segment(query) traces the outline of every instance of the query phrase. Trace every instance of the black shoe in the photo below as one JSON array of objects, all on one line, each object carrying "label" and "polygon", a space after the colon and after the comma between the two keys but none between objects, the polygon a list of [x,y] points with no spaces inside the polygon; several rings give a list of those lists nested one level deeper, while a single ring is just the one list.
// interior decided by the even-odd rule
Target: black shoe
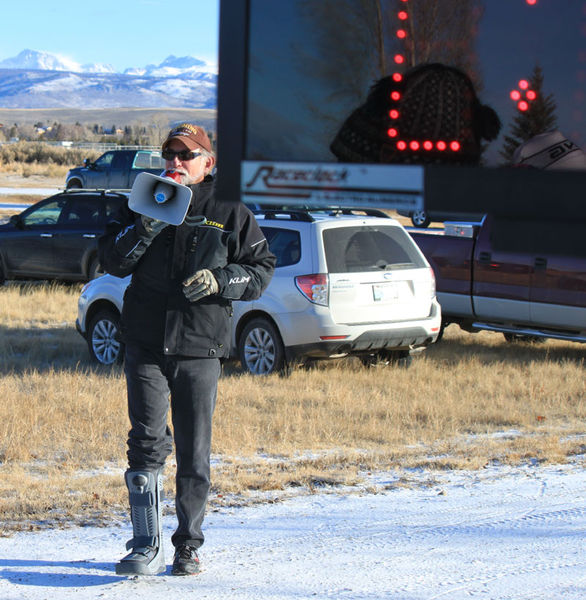
[{"label": "black shoe", "polygon": [[200,563],[196,548],[185,544],[182,544],[176,548],[172,567],[172,574],[181,576],[186,575],[193,575],[200,572]]}]

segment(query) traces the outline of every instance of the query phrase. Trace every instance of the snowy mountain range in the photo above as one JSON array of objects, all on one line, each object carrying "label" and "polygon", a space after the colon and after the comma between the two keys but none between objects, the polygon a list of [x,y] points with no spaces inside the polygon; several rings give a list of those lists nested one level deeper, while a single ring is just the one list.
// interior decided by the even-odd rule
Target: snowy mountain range
[{"label": "snowy mountain range", "polygon": [[217,71],[214,66],[191,56],[180,57],[170,56],[158,65],[150,64],[144,67],[127,68],[123,73],[117,73],[111,65],[97,64],[81,65],[67,58],[49,53],[26,49],[14,57],[0,60],[0,108],[105,108],[130,107],[152,108],[161,107],[215,108],[216,100]]}]

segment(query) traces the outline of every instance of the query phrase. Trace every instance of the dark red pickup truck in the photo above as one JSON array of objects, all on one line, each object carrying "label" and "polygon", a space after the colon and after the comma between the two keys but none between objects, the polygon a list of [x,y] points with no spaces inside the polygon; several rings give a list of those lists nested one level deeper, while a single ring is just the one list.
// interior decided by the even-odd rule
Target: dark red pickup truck
[{"label": "dark red pickup truck", "polygon": [[524,243],[515,251],[496,249],[492,243],[495,221],[487,215],[480,224],[446,223],[444,230],[432,231],[408,230],[427,258],[435,272],[438,298],[442,309],[443,325],[457,323],[467,331],[489,330],[502,332],[508,340],[519,337],[534,336],[586,342],[586,257],[583,252],[578,255],[564,253],[562,242],[559,250],[551,251],[558,246],[545,244],[547,251],[541,251],[539,241],[545,231],[523,232]]}]

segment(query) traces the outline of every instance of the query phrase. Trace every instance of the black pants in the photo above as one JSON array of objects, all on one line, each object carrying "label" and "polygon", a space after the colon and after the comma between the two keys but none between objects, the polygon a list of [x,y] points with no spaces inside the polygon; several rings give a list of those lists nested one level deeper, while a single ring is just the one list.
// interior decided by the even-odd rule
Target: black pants
[{"label": "black pants", "polygon": [[204,538],[201,528],[210,486],[210,455],[213,413],[215,406],[220,368],[220,359],[170,356],[131,343],[126,346],[125,369],[127,383],[128,405],[131,428],[128,441],[128,461],[130,470],[159,471],[172,451],[173,434],[167,424],[167,416],[170,400],[177,461],[176,486],[176,507],[178,527],[171,539],[175,546],[184,543],[198,547],[203,544]]}]

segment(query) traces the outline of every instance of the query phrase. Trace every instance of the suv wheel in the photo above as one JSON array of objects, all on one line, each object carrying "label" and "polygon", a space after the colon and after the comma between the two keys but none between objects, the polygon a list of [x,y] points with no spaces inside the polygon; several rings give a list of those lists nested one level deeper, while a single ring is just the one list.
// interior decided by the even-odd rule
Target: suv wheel
[{"label": "suv wheel", "polygon": [[424,228],[428,227],[431,221],[426,212],[422,210],[411,213],[411,218],[413,225],[418,228]]},{"label": "suv wheel", "polygon": [[66,186],[66,189],[82,189],[81,181],[74,179],[68,182]]},{"label": "suv wheel", "polygon": [[238,340],[238,350],[242,367],[254,375],[267,375],[283,369],[285,364],[284,348],[279,333],[274,325],[265,318],[254,318],[244,328]]},{"label": "suv wheel", "polygon": [[90,355],[93,360],[104,365],[110,365],[122,362],[123,352],[123,344],[118,340],[119,324],[119,317],[113,310],[107,309],[102,309],[92,318],[87,331],[87,341]]}]

